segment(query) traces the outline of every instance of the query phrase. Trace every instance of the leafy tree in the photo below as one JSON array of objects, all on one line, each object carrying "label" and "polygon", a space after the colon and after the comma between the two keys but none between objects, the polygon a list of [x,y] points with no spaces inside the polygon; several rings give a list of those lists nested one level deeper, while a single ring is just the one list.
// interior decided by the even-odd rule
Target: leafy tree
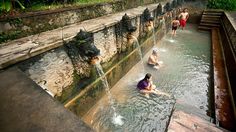
[{"label": "leafy tree", "polygon": [[208,0],[207,8],[208,6],[208,8],[217,9],[232,10],[236,10],[236,0]]}]

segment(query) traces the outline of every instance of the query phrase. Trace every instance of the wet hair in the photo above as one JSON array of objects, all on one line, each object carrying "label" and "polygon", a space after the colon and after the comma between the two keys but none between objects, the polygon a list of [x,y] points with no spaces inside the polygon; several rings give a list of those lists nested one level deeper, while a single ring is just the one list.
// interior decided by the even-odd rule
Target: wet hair
[{"label": "wet hair", "polygon": [[183,11],[184,12],[188,9],[186,8],[184,8]]},{"label": "wet hair", "polygon": [[144,80],[146,80],[150,79],[152,75],[149,73],[148,72],[145,76]]},{"label": "wet hair", "polygon": [[176,20],[180,19],[179,18],[178,15],[175,19]]},{"label": "wet hair", "polygon": [[155,47],[152,52],[152,54],[157,54],[158,51]]}]

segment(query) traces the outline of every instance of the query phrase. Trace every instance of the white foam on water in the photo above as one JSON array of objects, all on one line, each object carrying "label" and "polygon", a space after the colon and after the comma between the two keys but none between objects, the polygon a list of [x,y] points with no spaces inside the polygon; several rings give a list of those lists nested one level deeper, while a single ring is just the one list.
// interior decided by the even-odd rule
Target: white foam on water
[{"label": "white foam on water", "polygon": [[175,41],[176,40],[170,39],[169,42],[174,43]]},{"label": "white foam on water", "polygon": [[163,48],[160,48],[159,51],[162,52],[167,52],[167,50]]},{"label": "white foam on water", "polygon": [[120,115],[117,115],[115,113],[112,119],[112,123],[116,125],[121,126],[124,124],[124,121],[121,119],[125,118]]}]

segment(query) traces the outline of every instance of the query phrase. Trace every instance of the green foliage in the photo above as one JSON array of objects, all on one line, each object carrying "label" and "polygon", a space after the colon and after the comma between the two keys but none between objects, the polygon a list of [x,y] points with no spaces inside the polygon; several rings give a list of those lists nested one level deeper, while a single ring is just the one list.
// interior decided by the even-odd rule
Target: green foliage
[{"label": "green foliage", "polygon": [[12,7],[11,2],[10,0],[4,0],[0,2],[0,6],[1,4],[0,9],[2,11],[8,11],[6,12],[10,11],[11,7]]},{"label": "green foliage", "polygon": [[21,9],[25,9],[26,6],[27,8],[27,10],[42,10],[53,9],[66,7],[76,5],[76,6],[79,5],[94,4],[96,3],[109,2],[114,0],[0,0],[0,13],[3,12],[8,12],[11,10],[21,8]]},{"label": "green foliage", "polygon": [[217,9],[232,10],[236,10],[236,0],[208,0],[207,8],[208,6],[208,8]]},{"label": "green foliage", "polygon": [[7,11],[8,12],[13,9],[14,6],[12,5],[17,4],[21,9],[25,9],[25,8],[19,0],[2,0],[0,3],[1,7],[0,5],[0,11]]},{"label": "green foliage", "polygon": [[7,41],[8,40],[14,39],[18,38],[18,37],[21,33],[21,31],[14,31],[10,33],[0,33],[0,44]]}]

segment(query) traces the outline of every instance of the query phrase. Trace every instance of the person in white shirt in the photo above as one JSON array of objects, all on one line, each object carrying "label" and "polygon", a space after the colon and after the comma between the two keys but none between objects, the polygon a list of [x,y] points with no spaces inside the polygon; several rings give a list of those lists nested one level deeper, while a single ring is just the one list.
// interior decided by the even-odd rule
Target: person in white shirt
[{"label": "person in white shirt", "polygon": [[181,26],[183,31],[184,27],[185,29],[186,23],[189,17],[189,12],[188,14],[186,7],[181,14],[180,12],[179,19],[180,17],[180,28]]}]

